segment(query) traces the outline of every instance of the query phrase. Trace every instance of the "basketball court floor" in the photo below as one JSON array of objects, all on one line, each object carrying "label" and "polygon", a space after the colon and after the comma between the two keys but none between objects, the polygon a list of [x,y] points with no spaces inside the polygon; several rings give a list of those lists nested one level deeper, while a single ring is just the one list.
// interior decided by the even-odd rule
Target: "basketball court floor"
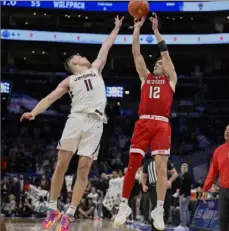
[{"label": "basketball court floor", "polygon": [[[74,222],[73,222],[71,226],[71,231],[139,231],[139,229],[135,228],[131,228],[124,225],[122,226],[115,226],[112,221],[106,220],[95,221],[91,220],[78,220]],[[12,218],[10,219],[6,219],[6,227],[7,231],[43,231],[41,224],[42,220],[40,219],[32,218],[34,219],[16,218]],[[55,231],[55,227],[51,230]]]},{"label": "basketball court floor", "polygon": [[[89,220],[77,220],[71,224],[71,231],[151,231],[151,225],[137,224],[129,226],[128,225],[116,226],[112,221],[104,219],[104,220],[97,221]],[[9,231],[43,231],[42,226],[41,228],[42,219],[32,218],[6,218],[5,220],[6,226],[6,230]],[[164,230],[167,231],[173,231],[175,227],[168,227]],[[55,231],[56,226],[51,230]]]}]

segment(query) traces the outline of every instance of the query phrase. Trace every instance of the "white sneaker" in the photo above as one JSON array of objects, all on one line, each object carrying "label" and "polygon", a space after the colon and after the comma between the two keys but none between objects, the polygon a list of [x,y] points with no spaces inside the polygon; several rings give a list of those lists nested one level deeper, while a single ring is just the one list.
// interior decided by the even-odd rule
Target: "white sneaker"
[{"label": "white sneaker", "polygon": [[181,225],[177,226],[179,227],[174,228],[175,231],[186,231],[186,227],[184,227]]},{"label": "white sneaker", "polygon": [[125,223],[127,219],[130,215],[132,213],[131,209],[127,204],[122,202],[119,207],[119,210],[114,221],[115,224],[121,225]]},{"label": "white sneaker", "polygon": [[156,207],[151,213],[151,216],[154,221],[153,223],[154,227],[158,230],[163,230],[165,229],[164,218],[164,210],[165,209],[161,208]]}]

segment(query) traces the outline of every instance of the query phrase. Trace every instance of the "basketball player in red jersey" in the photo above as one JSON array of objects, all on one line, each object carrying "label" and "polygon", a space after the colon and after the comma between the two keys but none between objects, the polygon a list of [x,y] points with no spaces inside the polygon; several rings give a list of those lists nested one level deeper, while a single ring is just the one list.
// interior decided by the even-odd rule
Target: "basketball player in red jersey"
[{"label": "basketball player in red jersey", "polygon": [[151,212],[151,216],[153,219],[155,228],[159,230],[164,230],[165,226],[163,217],[164,211],[163,206],[166,192],[168,187],[167,172],[167,163],[170,152],[171,130],[169,120],[175,87],[177,82],[177,76],[165,42],[158,30],[158,20],[156,15],[154,12],[152,19],[151,17],[152,26],[161,54],[161,58],[156,63],[154,67],[153,74],[147,69],[143,56],[141,55],[139,38],[141,26],[144,24],[145,19],[135,23],[134,28],[132,50],[137,71],[141,81],[141,98],[139,108],[139,120],[136,122],[131,142],[129,162],[127,171],[124,180],[122,199],[115,221],[116,224],[123,224],[131,213],[131,210],[128,205],[128,199],[133,186],[135,176],[136,172],[141,165],[143,159],[145,154],[150,147],[151,153],[155,158],[155,164],[157,180],[156,186],[157,190],[157,207]]}]

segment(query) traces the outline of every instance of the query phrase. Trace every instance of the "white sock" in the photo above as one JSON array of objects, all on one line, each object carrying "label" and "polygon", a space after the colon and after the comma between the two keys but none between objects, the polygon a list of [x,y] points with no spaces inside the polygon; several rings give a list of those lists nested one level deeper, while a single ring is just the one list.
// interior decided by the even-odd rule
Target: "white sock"
[{"label": "white sock", "polygon": [[128,204],[128,199],[127,198],[123,198],[122,196],[121,202],[127,204]]},{"label": "white sock", "polygon": [[48,207],[48,209],[53,210],[57,210],[57,201],[55,200],[50,200]]},{"label": "white sock", "polygon": [[164,201],[157,200],[157,208],[163,208],[164,204]]},{"label": "white sock", "polygon": [[68,215],[74,216],[77,208],[72,205],[70,205],[66,212],[67,216]]}]

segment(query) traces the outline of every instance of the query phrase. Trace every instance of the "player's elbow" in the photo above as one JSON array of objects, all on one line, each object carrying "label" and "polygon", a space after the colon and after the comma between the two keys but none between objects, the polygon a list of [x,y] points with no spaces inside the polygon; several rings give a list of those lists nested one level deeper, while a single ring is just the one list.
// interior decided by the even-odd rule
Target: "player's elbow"
[{"label": "player's elbow", "polygon": [[113,43],[109,40],[111,39],[107,39],[104,41],[104,45],[103,43],[102,47],[104,51],[104,52],[108,52],[111,48],[113,45]]},{"label": "player's elbow", "polygon": [[134,48],[133,47],[132,52],[133,56],[136,58],[140,56],[141,54],[139,50]]}]

